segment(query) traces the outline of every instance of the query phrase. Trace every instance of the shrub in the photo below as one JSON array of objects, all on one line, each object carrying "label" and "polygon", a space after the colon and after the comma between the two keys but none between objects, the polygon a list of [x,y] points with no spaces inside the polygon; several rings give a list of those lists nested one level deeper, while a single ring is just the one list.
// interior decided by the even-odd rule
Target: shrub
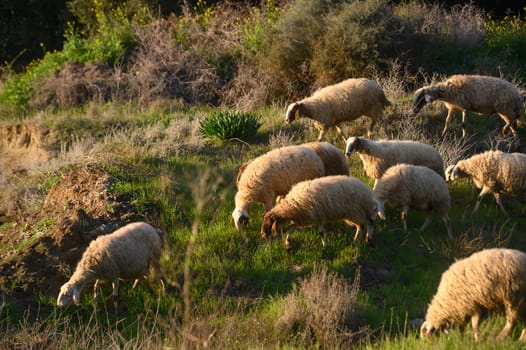
[{"label": "shrub", "polygon": [[328,272],[327,267],[315,269],[310,277],[300,281],[298,287],[285,297],[282,313],[275,327],[284,333],[295,332],[301,336],[304,341],[321,345],[321,348],[347,348],[356,340],[354,332],[358,327],[360,311],[358,299],[360,270],[356,270],[356,276],[352,286],[344,279],[334,273]]},{"label": "shrub", "polygon": [[260,120],[260,116],[252,113],[245,113],[237,111],[219,111],[204,119],[200,123],[200,131],[206,138],[223,140],[238,139],[245,141],[252,139],[256,134],[261,125]]}]

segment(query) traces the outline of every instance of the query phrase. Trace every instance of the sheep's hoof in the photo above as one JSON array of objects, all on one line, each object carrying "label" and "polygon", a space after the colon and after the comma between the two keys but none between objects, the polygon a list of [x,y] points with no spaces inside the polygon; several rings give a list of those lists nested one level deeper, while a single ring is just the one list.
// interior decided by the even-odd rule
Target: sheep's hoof
[{"label": "sheep's hoof", "polygon": [[367,246],[371,247],[375,247],[375,244],[373,240],[367,237],[366,236],[366,240],[365,241]]}]

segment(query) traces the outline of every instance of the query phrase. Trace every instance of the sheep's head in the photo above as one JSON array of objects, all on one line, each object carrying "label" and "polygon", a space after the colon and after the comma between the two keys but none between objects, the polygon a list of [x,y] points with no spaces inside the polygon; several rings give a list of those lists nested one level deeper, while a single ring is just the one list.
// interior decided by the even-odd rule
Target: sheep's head
[{"label": "sheep's head", "polygon": [[349,157],[356,151],[360,151],[361,143],[361,138],[359,137],[349,137],[346,142],[345,154],[348,158]]},{"label": "sheep's head", "polygon": [[425,87],[417,90],[414,95],[412,110],[412,116],[416,115],[425,105],[434,101],[438,98],[435,89],[432,87]]},{"label": "sheep's head", "polygon": [[425,322],[421,325],[420,332],[420,337],[423,338],[432,336],[436,334],[438,330],[438,328],[432,325],[427,321],[423,321]]},{"label": "sheep's head", "polygon": [[289,105],[287,109],[285,119],[286,123],[290,123],[299,118],[303,115],[304,107],[302,103],[297,102]]},{"label": "sheep's head", "polygon": [[277,233],[281,226],[279,221],[280,221],[276,216],[275,214],[268,212],[264,215],[262,222],[261,229],[261,237],[266,238]]},{"label": "sheep's head", "polygon": [[468,176],[460,169],[457,162],[457,164],[448,166],[445,171],[445,178],[447,182],[451,182],[463,177],[464,177]]},{"label": "sheep's head", "polygon": [[57,306],[62,307],[69,305],[72,301],[77,306],[80,302],[80,288],[71,284],[68,282],[61,287],[60,292],[57,298]]},{"label": "sheep's head", "polygon": [[235,226],[238,231],[242,231],[248,226],[249,220],[249,215],[248,211],[243,209],[235,208],[232,214],[233,221]]}]

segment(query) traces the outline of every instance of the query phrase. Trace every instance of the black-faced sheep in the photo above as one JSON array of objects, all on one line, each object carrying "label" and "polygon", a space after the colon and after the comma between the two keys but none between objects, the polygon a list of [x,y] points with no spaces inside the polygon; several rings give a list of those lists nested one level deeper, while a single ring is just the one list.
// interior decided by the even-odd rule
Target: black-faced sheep
[{"label": "black-faced sheep", "polygon": [[290,248],[289,238],[292,230],[296,227],[318,225],[324,248],[326,244],[324,229],[325,222],[342,221],[357,228],[354,238],[355,241],[366,228],[366,243],[372,244],[374,228],[373,224],[377,214],[377,205],[368,186],[358,179],[342,175],[324,177],[305,181],[295,184],[288,194],[273,208],[264,215],[260,233],[264,237],[281,232],[284,224],[292,223],[288,229],[285,241],[286,249]]},{"label": "black-faced sheep", "polygon": [[155,271],[164,283],[165,278],[160,268],[160,258],[162,246],[162,232],[145,222],[135,222],[127,225],[110,234],[99,236],[89,244],[69,281],[62,285],[57,300],[57,306],[66,306],[72,302],[76,304],[80,303],[80,296],[82,291],[87,284],[94,280],[94,304],[96,306],[98,286],[101,280],[111,280],[113,288],[112,294],[116,313],[118,308],[118,301],[119,279],[134,280],[133,289],[143,279],[148,278],[150,265],[154,267]]},{"label": "black-faced sheep", "polygon": [[377,82],[363,78],[355,78],[345,80],[339,83],[322,88],[309,97],[293,103],[288,106],[285,119],[288,124],[296,119],[303,117],[314,120],[316,128],[320,131],[318,141],[323,141],[330,127],[335,126],[339,134],[345,141],[346,137],[340,127],[340,123],[354,120],[362,116],[367,116],[372,120],[369,129],[370,132],[378,120],[382,118],[384,108],[390,105],[382,89]]},{"label": "black-faced sheep", "polygon": [[421,110],[423,106],[436,100],[443,101],[448,111],[443,132],[443,136],[446,132],[456,110],[462,111],[462,136],[466,136],[465,124],[468,111],[486,115],[494,114],[498,114],[506,123],[502,129],[502,134],[504,134],[510,129],[516,135],[515,123],[520,125],[525,124],[523,100],[521,95],[514,85],[507,81],[496,77],[476,75],[453,75],[445,81],[429,86],[422,87],[415,92],[413,103],[413,115],[415,115]]},{"label": "black-faced sheep", "polygon": [[377,180],[384,174],[387,169],[394,165],[402,163],[425,166],[433,170],[442,177],[444,176],[444,166],[443,161],[439,153],[431,146],[420,142],[403,140],[397,140],[375,141],[360,137],[351,137],[347,140],[345,152],[346,156],[350,157],[354,152],[358,153],[368,177]]},{"label": "black-faced sheep", "polygon": [[449,238],[453,240],[453,234],[451,225],[448,214],[450,207],[450,196],[447,184],[444,179],[434,171],[426,167],[406,164],[398,164],[388,169],[377,182],[373,190],[373,195],[378,203],[380,216],[385,217],[384,204],[387,202],[392,208],[402,208],[402,218],[404,230],[407,230],[406,220],[409,207],[426,213],[425,223],[421,226],[420,231],[425,230],[431,222],[433,213],[437,213],[441,218],[445,224]]},{"label": "black-faced sheep", "polygon": [[235,196],[235,208],[232,214],[235,226],[238,230],[242,230],[248,225],[248,221],[250,209],[254,203],[263,203],[266,211],[271,209],[277,197],[286,195],[293,185],[301,181],[324,176],[325,172],[323,163],[319,156],[310,148],[302,146],[288,146],[272,150],[260,156],[249,162],[241,172],[237,186],[238,190]]},{"label": "black-faced sheep", "polygon": [[473,213],[477,213],[482,198],[488,193],[493,193],[495,199],[505,216],[509,215],[505,209],[501,201],[501,194],[505,194],[517,197],[523,197],[526,193],[526,155],[521,153],[507,153],[500,151],[486,151],[486,152],[475,155],[467,159],[458,161],[455,165],[450,165],[446,170],[446,181],[453,181],[460,178],[471,178],[478,189],[481,189]]},{"label": "black-faced sheep", "polygon": [[[506,324],[498,336],[498,340],[505,338],[510,332],[518,319],[526,326],[526,254],[518,250],[498,248],[482,250],[452,264],[442,275],[438,289],[427,310],[425,321],[421,326],[420,333],[422,337],[430,336],[438,332],[456,324],[462,327],[471,319],[475,340],[479,338],[479,322],[484,314],[488,313],[505,312]],[[526,341],[526,327],[522,330],[519,340]]]}]

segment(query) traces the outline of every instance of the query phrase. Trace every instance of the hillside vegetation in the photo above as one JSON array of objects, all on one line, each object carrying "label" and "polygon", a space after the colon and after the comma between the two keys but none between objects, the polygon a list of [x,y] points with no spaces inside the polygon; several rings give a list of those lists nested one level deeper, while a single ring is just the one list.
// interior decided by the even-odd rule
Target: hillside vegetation
[{"label": "hillside vegetation", "polygon": [[[445,137],[440,137],[446,112],[441,103],[428,104],[416,117],[408,117],[414,90],[455,73],[474,73],[500,76],[525,92],[526,22],[521,16],[494,20],[472,4],[447,8],[418,1],[395,4],[382,0],[350,1],[299,0],[282,3],[266,2],[258,6],[223,3],[211,6],[200,0],[195,7],[183,6],[179,15],[162,16],[138,0],[119,5],[104,1],[89,1],[66,32],[63,50],[50,52],[18,74],[4,65],[0,87],[0,185],[0,294],[0,348],[140,348],[151,349],[208,348],[221,349],[273,348],[462,349],[516,349],[522,325],[515,328],[510,338],[497,343],[494,339],[506,321],[501,317],[490,317],[481,326],[481,341],[475,345],[470,327],[463,333],[457,329],[427,341],[418,338],[418,328],[443,272],[455,260],[488,247],[510,247],[526,251],[524,202],[507,196],[503,202],[511,215],[505,218],[491,196],[485,197],[477,214],[471,215],[479,191],[468,179],[449,184],[452,203],[450,215],[456,240],[448,240],[445,227],[437,216],[425,233],[418,230],[425,216],[410,209],[405,233],[399,213],[388,207],[386,220],[375,221],[375,248],[352,240],[355,230],[342,223],[328,224],[327,247],[323,249],[316,228],[296,230],[292,236],[292,250],[286,251],[283,237],[263,239],[259,232],[264,206],[254,206],[247,231],[237,232],[231,219],[239,165],[273,148],[316,140],[318,132],[307,118],[285,125],[285,105],[322,87],[350,77],[367,77],[378,81],[392,103],[373,132],[374,138],[419,140],[435,146],[447,165],[483,150],[524,151],[525,129],[520,129],[518,139],[498,134],[503,124],[498,116],[468,115],[468,137],[462,140],[459,115]],[[81,303],[63,309],[55,307],[59,288],[71,275],[85,247],[95,237],[137,220],[149,221],[167,232],[161,263],[169,282],[164,291],[154,276],[132,291],[130,282],[121,283],[119,312],[114,314],[110,283],[103,283],[99,308],[94,310],[91,284],[84,291]],[[347,159],[351,174],[372,186],[357,155]],[[344,125],[347,136],[364,135],[369,119],[362,118]],[[332,129],[327,140],[343,149],[342,141]]]}]

